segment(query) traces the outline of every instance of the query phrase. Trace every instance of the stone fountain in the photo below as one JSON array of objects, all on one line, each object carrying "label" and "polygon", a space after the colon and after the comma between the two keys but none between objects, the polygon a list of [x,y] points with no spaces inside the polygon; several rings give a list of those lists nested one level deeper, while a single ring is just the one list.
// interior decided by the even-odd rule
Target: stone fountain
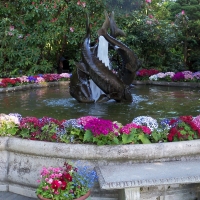
[{"label": "stone fountain", "polygon": [[[104,102],[113,99],[118,102],[125,101],[132,102],[132,97],[130,91],[130,87],[135,77],[136,73],[140,66],[140,62],[134,52],[123,43],[116,39],[119,36],[125,36],[124,32],[120,29],[117,26],[114,19],[114,11],[110,16],[105,12],[106,19],[102,27],[98,31],[99,40],[99,44],[94,46],[90,46],[90,32],[89,19],[87,25],[87,33],[83,43],[81,52],[82,60],[76,64],[76,68],[72,75],[71,79],[70,88],[70,95],[80,102],[90,103],[97,102]],[[118,53],[122,60],[122,66],[118,66],[118,68],[115,72],[109,64],[108,52],[109,48],[114,49]],[[110,34],[108,34],[108,30],[110,27]]]}]

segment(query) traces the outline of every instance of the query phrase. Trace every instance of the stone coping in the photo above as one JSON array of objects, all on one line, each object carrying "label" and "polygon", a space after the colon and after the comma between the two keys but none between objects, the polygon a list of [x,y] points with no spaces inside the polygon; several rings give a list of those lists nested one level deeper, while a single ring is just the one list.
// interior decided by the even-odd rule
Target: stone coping
[{"label": "stone coping", "polygon": [[59,81],[55,82],[45,82],[40,84],[36,83],[30,84],[19,86],[12,87],[0,88],[0,93],[10,92],[22,90],[34,89],[47,87],[62,86],[69,86],[69,81]]},{"label": "stone coping", "polygon": [[111,189],[119,189],[139,187],[159,186],[162,185],[181,184],[200,183],[200,173],[199,168],[200,164],[200,160],[194,160],[189,162],[185,161],[162,162],[150,163],[144,163],[128,165],[112,166],[101,166],[96,168],[97,173],[99,178],[100,185],[102,189],[110,190]]},{"label": "stone coping", "polygon": [[173,142],[146,144],[119,145],[107,145],[99,146],[91,144],[71,144],[51,142],[37,141],[18,138],[12,137],[0,137],[0,151],[3,151],[19,153],[36,156],[52,157],[56,157],[72,159],[89,160],[97,160],[99,161],[104,160],[124,162],[125,161],[131,161],[131,163],[146,162],[166,161],[179,160],[185,161],[186,160],[191,160],[199,158],[200,154],[200,139],[189,141]]},{"label": "stone coping", "polygon": [[175,82],[159,81],[152,81],[148,80],[146,81],[133,81],[133,84],[140,85],[152,85],[165,86],[180,87],[189,87],[198,88],[200,87],[200,83],[194,82]]}]

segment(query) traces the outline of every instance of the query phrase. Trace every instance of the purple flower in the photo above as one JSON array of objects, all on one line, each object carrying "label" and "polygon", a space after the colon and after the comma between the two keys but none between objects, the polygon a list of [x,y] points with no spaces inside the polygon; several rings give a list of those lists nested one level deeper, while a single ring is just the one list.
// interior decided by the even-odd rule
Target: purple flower
[{"label": "purple flower", "polygon": [[29,83],[30,82],[34,82],[38,79],[32,76],[28,76]]},{"label": "purple flower", "polygon": [[100,134],[107,135],[112,132],[114,132],[119,128],[117,124],[113,123],[112,121],[99,118],[96,118],[89,120],[88,123],[85,124],[84,127],[85,130],[90,130],[94,135],[95,136],[102,135]]},{"label": "purple flower", "polygon": [[196,72],[193,74],[193,78],[200,79],[200,71]]},{"label": "purple flower", "polygon": [[175,81],[183,81],[184,79],[184,74],[182,72],[178,72],[173,76],[172,80]]}]

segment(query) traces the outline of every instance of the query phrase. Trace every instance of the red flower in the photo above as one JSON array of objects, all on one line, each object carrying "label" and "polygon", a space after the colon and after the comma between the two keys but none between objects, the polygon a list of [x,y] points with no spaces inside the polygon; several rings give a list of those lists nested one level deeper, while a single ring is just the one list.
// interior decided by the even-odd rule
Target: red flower
[{"label": "red flower", "polygon": [[59,188],[61,184],[60,185],[60,181],[56,180],[52,180],[54,181],[51,183],[51,188],[55,190],[59,190],[57,189]]},{"label": "red flower", "polygon": [[61,189],[64,190],[66,189],[67,183],[68,182],[62,181],[61,185]]},{"label": "red flower", "polygon": [[57,138],[56,133],[50,137],[53,139],[54,140],[58,139]]},{"label": "red flower", "polygon": [[65,173],[64,175],[63,173],[63,178],[69,181],[70,183],[72,181],[72,177],[69,173]]}]

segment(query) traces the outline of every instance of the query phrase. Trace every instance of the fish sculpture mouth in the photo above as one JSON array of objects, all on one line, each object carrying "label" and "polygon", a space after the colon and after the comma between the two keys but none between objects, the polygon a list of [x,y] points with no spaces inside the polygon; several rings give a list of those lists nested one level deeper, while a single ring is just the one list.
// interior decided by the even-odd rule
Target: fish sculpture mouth
[{"label": "fish sculpture mouth", "polygon": [[[71,96],[75,98],[79,102],[85,103],[104,102],[113,99],[118,102],[132,102],[132,96],[130,91],[130,87],[136,75],[136,73],[140,66],[140,62],[134,52],[124,44],[116,39],[119,36],[125,36],[125,33],[120,29],[117,26],[114,19],[114,13],[113,11],[110,17],[105,11],[105,20],[101,28],[97,32],[99,37],[103,37],[108,43],[111,48],[115,49],[117,53],[122,57],[123,65],[119,68],[120,70],[113,73],[113,70],[108,68],[99,58],[96,53],[98,49],[98,45],[92,46],[91,48],[90,41],[90,31],[89,20],[87,20],[86,33],[87,31],[81,50],[82,60],[76,64],[76,68],[72,74],[70,84],[70,92]],[[96,101],[93,97],[93,92],[91,89],[91,79],[102,92]],[[110,27],[110,34],[108,34],[108,30]]]}]

